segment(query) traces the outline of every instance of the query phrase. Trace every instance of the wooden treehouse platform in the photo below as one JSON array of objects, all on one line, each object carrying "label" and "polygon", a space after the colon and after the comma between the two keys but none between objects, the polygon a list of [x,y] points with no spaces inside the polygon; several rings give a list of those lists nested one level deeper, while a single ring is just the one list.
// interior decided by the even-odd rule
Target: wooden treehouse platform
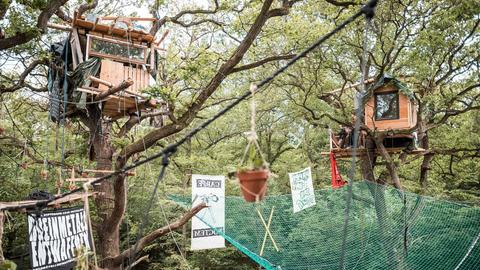
[{"label": "wooden treehouse platform", "polygon": [[[100,103],[103,115],[115,120],[123,117],[127,117],[135,113],[139,114],[143,111],[153,112],[160,105],[163,110],[165,102],[150,98],[142,91],[155,84],[154,76],[160,57],[160,51],[165,51],[158,46],[167,36],[168,30],[157,40],[149,32],[148,27],[139,23],[153,24],[157,19],[150,18],[78,16],[75,12],[71,25],[48,24],[50,28],[71,32],[69,39],[71,54],[71,70],[80,73],[78,77],[83,76],[83,82],[70,91],[80,91],[86,98],[86,102]],[[72,115],[79,109],[70,105],[65,115]],[[96,58],[100,59],[99,69],[95,61]],[[81,64],[88,61],[88,64]]]}]

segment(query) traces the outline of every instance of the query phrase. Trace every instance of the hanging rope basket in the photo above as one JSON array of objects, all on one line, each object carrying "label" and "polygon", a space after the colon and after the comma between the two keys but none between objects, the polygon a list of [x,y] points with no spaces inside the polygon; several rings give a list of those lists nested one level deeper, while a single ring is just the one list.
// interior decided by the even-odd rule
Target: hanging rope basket
[{"label": "hanging rope basket", "polygon": [[240,167],[237,171],[237,175],[244,199],[248,202],[257,202],[263,199],[267,190],[267,181],[270,175],[270,171],[258,144],[257,140],[255,119],[256,117],[256,112],[254,95],[257,85],[253,85],[249,88],[252,93],[251,104],[251,131],[246,133],[248,142]]}]

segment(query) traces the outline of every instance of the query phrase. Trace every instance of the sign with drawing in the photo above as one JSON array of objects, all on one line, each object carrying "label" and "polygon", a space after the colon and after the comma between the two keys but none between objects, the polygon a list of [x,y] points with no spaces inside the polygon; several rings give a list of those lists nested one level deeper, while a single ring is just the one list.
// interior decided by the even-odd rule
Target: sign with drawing
[{"label": "sign with drawing", "polygon": [[217,248],[225,247],[225,240],[206,224],[207,223],[215,227],[216,230],[220,231],[224,231],[225,221],[225,176],[195,175],[192,175],[192,207],[204,202],[209,206],[198,213],[192,219],[191,244],[191,250],[195,250]]},{"label": "sign with drawing", "polygon": [[90,235],[86,221],[85,212],[83,208],[76,207],[43,212],[39,215],[33,212],[27,214],[28,224],[31,262],[31,269],[35,270],[52,269],[73,269],[75,262],[75,251],[83,246],[86,250],[90,250]]},{"label": "sign with drawing", "polygon": [[293,208],[294,213],[298,212],[312,206],[316,205],[315,197],[312,180],[311,170],[310,166],[301,171],[292,173],[289,173],[289,176],[292,196]]}]

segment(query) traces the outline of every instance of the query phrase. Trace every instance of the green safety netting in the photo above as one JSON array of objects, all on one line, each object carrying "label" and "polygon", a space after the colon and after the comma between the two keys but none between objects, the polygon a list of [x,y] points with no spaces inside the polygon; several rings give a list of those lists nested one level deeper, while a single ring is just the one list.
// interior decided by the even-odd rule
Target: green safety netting
[{"label": "green safety netting", "polygon": [[[417,195],[413,193],[403,193],[398,190],[369,182],[363,181],[353,183],[353,197],[349,216],[346,243],[344,253],[344,269],[480,269],[480,219],[480,208]],[[290,195],[271,195],[258,204],[245,202],[241,197],[227,196],[225,202],[225,231],[221,231],[208,224],[214,230],[234,246],[266,269],[338,269],[342,258],[342,244],[348,188],[336,189],[316,190],[316,206],[304,210],[294,214]],[[267,237],[264,253],[259,255],[266,229],[257,213],[258,208],[267,223],[272,207],[274,211],[270,229],[279,249],[278,253],[274,248],[271,239]],[[170,196],[172,200],[186,208],[190,208],[190,198],[183,196]],[[201,211],[197,217],[203,217]]]}]

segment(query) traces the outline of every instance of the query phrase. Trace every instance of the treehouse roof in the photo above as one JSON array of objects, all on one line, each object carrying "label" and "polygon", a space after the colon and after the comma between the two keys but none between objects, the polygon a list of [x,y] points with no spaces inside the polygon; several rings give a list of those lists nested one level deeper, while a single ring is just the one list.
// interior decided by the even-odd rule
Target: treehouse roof
[{"label": "treehouse roof", "polygon": [[128,38],[134,41],[137,41],[150,43],[154,41],[154,36],[150,34],[147,28],[137,23],[139,21],[148,21],[152,22],[156,20],[153,18],[115,17],[101,17],[90,14],[91,15],[79,17],[75,16],[72,25],[78,28],[84,29],[106,35],[114,36],[122,38]]},{"label": "treehouse roof", "polygon": [[[407,87],[407,85],[402,82],[395,77],[390,74],[386,73],[384,73],[371,85],[369,89],[369,93],[368,97],[369,97],[378,89],[382,87],[389,86],[393,86],[399,90],[402,93],[410,99],[408,100],[414,101],[414,95],[412,91]],[[366,99],[363,100],[366,101]]]}]

